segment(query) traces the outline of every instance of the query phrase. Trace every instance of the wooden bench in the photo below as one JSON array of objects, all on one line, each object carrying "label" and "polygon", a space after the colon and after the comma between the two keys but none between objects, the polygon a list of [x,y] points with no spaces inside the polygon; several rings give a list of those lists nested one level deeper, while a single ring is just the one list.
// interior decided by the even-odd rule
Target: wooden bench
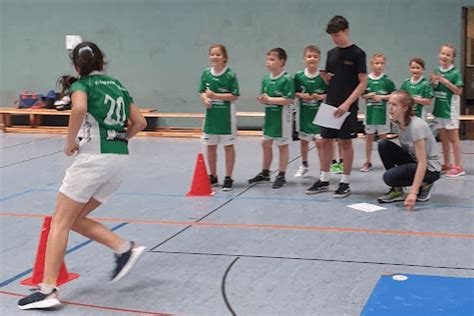
[{"label": "wooden bench", "polygon": [[[2,129],[4,132],[43,133],[59,133],[64,134],[67,130],[67,126],[45,126],[41,124],[43,116],[69,116],[71,111],[58,111],[54,109],[22,109],[7,107],[0,107],[0,112],[3,124]],[[201,128],[183,127],[185,128],[169,127],[159,127],[152,130],[146,130],[139,133],[139,135],[146,136],[159,136],[182,137],[199,137],[202,132]],[[145,118],[169,118],[204,119],[204,112],[160,112],[154,109],[139,109]],[[28,115],[29,119],[29,125],[18,125],[14,126],[12,123],[12,115]],[[264,117],[264,112],[237,112],[237,117]],[[237,135],[246,135],[257,136],[262,134],[261,130],[239,130]],[[474,115],[461,115],[459,120],[466,121],[474,121]],[[360,120],[364,119],[364,114],[357,114]]]},{"label": "wooden bench", "polygon": [[[71,110],[62,111],[58,111],[54,109],[22,109],[7,107],[0,107],[0,114],[3,122],[2,129],[4,132],[35,133],[66,133],[68,127],[62,126],[48,126],[42,125],[42,117],[47,116],[70,116]],[[183,137],[199,137],[202,133],[201,128],[183,127],[185,128],[171,127],[159,127],[152,130],[146,130],[139,133],[139,135],[146,136],[160,136]],[[204,119],[204,112],[159,112],[154,109],[139,109],[145,118],[169,118]],[[29,121],[29,125],[14,125],[12,122],[12,115],[17,115],[28,116]],[[264,117],[264,112],[237,112],[237,117]],[[261,131],[255,131],[239,130],[238,135],[262,135]]]}]

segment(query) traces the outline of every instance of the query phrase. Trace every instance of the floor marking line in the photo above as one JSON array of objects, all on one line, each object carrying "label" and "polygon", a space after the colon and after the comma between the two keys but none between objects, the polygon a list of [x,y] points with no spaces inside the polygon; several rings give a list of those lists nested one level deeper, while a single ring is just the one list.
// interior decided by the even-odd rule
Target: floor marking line
[{"label": "floor marking line", "polygon": [[331,262],[346,263],[369,264],[380,265],[387,265],[409,267],[429,268],[438,269],[465,270],[470,271],[474,271],[474,267],[460,267],[438,266],[429,265],[413,264],[396,263],[384,262],[364,261],[350,260],[334,259],[314,258],[294,257],[278,256],[258,255],[254,255],[236,254],[195,252],[173,251],[167,251],[157,250],[155,251],[150,251],[150,253],[168,254],[177,255],[193,255],[212,256],[235,257],[242,258],[265,259],[279,259],[290,260],[313,261]]},{"label": "floor marking line", "polygon": [[[427,232],[409,231],[393,230],[379,229],[357,228],[342,227],[322,226],[301,226],[266,224],[238,224],[232,223],[210,222],[179,221],[163,220],[144,220],[125,218],[95,217],[90,217],[91,219],[103,222],[127,222],[131,224],[169,225],[184,226],[209,227],[218,228],[234,228],[257,229],[289,230],[300,231],[338,232],[341,233],[361,233],[381,235],[417,236],[422,237],[445,238],[474,239],[474,234],[441,232]],[[13,217],[29,217],[36,218],[43,217],[46,215],[32,214],[0,213],[0,216]]]},{"label": "floor marking line", "polygon": [[[161,316],[174,315],[172,314],[157,312],[153,312],[147,311],[122,308],[92,304],[88,304],[71,301],[62,301],[61,299],[61,302],[67,305],[72,305],[76,306],[93,308],[103,310],[121,312],[131,313],[145,315],[150,315]],[[23,297],[26,296],[18,293],[0,290],[0,294],[2,294],[17,297]]]}]

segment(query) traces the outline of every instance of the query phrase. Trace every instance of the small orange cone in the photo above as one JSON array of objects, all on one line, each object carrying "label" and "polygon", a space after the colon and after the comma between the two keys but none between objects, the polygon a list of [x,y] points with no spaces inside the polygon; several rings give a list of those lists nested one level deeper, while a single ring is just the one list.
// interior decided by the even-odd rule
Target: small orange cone
[{"label": "small orange cone", "polygon": [[[52,216],[45,216],[39,243],[34,267],[32,277],[21,281],[21,285],[35,286],[42,282],[44,272],[45,258],[46,247],[51,224]],[[63,262],[60,269],[57,279],[57,286],[65,283],[79,277],[79,274],[72,273],[68,273],[64,262]]]},{"label": "small orange cone", "polygon": [[202,153],[199,153],[197,157],[196,167],[195,168],[194,175],[190,191],[185,196],[206,196],[213,195],[214,193],[211,188],[209,178]]}]

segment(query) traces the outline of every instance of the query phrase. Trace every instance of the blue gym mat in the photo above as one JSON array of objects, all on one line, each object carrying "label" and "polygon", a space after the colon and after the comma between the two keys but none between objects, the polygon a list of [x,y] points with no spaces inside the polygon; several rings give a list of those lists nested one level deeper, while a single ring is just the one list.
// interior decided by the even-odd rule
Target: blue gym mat
[{"label": "blue gym mat", "polygon": [[378,282],[363,310],[360,316],[396,316],[394,315],[413,316],[439,315],[448,316],[474,316],[474,278],[445,277],[437,276],[402,274],[383,275]]}]

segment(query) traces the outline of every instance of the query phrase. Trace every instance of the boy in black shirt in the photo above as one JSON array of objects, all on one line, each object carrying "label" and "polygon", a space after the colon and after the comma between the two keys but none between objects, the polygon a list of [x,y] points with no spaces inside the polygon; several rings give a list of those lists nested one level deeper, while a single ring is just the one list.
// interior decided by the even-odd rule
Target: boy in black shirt
[{"label": "boy in black shirt", "polygon": [[350,41],[349,34],[349,23],[343,16],[334,16],[328,23],[326,31],[331,37],[336,47],[327,52],[326,67],[325,72],[321,71],[321,75],[328,85],[326,103],[337,108],[334,115],[339,117],[349,110],[350,114],[345,120],[340,130],[321,127],[321,135],[323,139],[322,146],[321,177],[311,188],[306,190],[306,194],[314,194],[327,191],[329,187],[330,167],[332,156],[333,140],[339,138],[342,150],[341,155],[344,162],[344,171],[339,186],[334,195],[335,198],[342,198],[350,195],[349,179],[354,157],[352,138],[357,138],[357,126],[358,98],[366,90],[367,82],[366,53]]}]

